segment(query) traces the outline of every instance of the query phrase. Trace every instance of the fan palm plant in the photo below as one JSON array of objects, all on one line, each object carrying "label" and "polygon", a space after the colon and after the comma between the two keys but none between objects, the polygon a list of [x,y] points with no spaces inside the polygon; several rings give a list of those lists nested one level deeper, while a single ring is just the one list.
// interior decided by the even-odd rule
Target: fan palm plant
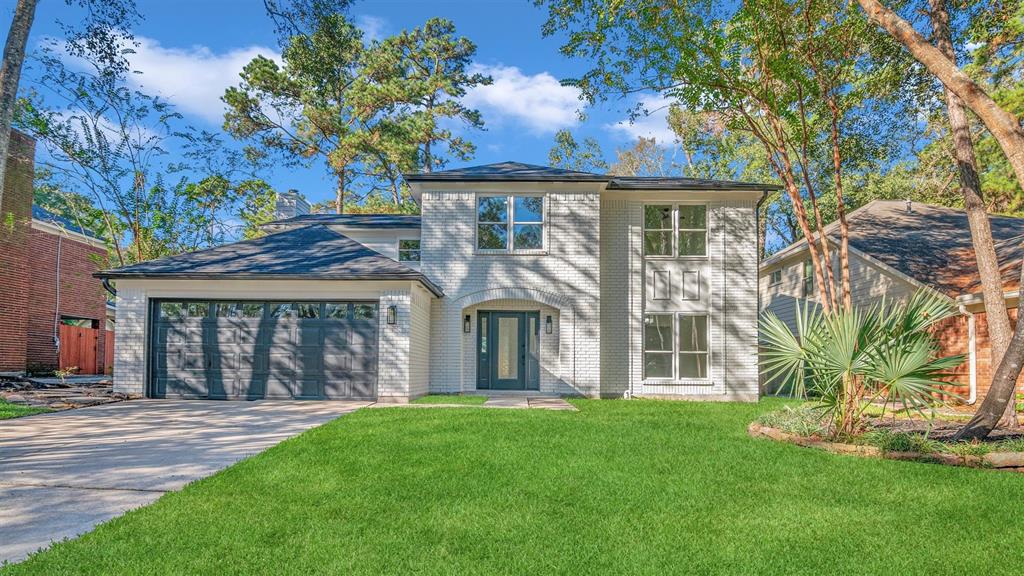
[{"label": "fan palm plant", "polygon": [[906,302],[889,304],[884,301],[867,309],[840,310],[827,315],[821,313],[815,304],[809,303],[799,308],[796,319],[796,334],[772,312],[763,313],[761,321],[761,362],[767,376],[778,381],[783,391],[795,396],[816,398],[835,436],[849,436],[861,432],[864,412],[870,403],[883,399],[885,405],[900,405],[905,409],[920,412],[933,408],[936,394],[950,394],[939,387],[946,383],[940,380],[963,361],[963,356],[938,357],[937,340],[929,329],[937,323],[952,317],[956,312],[946,299],[921,290]]}]

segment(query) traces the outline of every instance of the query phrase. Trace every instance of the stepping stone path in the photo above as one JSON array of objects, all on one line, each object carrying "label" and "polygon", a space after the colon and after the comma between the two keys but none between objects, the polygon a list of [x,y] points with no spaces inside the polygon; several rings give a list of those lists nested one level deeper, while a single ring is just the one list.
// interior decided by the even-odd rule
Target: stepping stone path
[{"label": "stepping stone path", "polygon": [[63,383],[56,379],[20,380],[0,380],[0,398],[11,403],[54,410],[63,410],[118,402],[128,399],[127,395],[113,392],[110,380],[102,377],[70,377]]},{"label": "stepping stone path", "polygon": [[560,410],[576,411],[575,407],[562,398],[552,397],[501,396],[490,396],[483,405],[485,407],[531,409]]}]

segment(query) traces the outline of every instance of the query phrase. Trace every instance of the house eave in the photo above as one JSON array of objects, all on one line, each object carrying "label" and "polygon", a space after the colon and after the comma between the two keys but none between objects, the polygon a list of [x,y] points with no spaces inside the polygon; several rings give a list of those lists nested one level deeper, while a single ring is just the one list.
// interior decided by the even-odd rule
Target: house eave
[{"label": "house eave", "polygon": [[104,270],[93,273],[94,277],[104,279],[133,279],[194,280],[311,280],[334,281],[342,280],[349,281],[407,281],[418,282],[439,299],[445,296],[441,288],[424,275],[420,274],[320,274],[313,273],[303,274],[264,274],[242,273],[214,273],[192,272],[159,273],[147,272],[120,272],[116,270]]}]

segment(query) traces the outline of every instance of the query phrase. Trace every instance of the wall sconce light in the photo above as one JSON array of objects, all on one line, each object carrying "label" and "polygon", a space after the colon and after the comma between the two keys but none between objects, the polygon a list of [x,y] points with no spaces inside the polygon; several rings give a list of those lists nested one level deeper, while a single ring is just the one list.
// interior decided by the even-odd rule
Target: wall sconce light
[{"label": "wall sconce light", "polygon": [[464,320],[463,329],[464,333],[469,334],[471,331],[471,315],[467,314],[464,316]]},{"label": "wall sconce light", "polygon": [[553,329],[552,316],[547,314],[545,321],[545,334],[552,334]]},{"label": "wall sconce light", "polygon": [[392,325],[396,324],[397,320],[397,308],[394,304],[387,307],[387,313],[386,320],[387,324]]}]

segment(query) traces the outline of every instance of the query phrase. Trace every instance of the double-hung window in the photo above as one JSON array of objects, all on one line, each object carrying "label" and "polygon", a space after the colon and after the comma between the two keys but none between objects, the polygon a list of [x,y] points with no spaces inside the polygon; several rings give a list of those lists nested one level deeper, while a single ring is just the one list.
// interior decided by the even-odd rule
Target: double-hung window
[{"label": "double-hung window", "polygon": [[540,195],[482,195],[477,198],[477,250],[492,252],[536,252],[544,249],[544,197]]},{"label": "double-hung window", "polygon": [[658,257],[707,257],[707,206],[703,204],[650,204],[644,206],[644,255]]},{"label": "double-hung window", "polygon": [[398,259],[400,262],[419,263],[421,259],[420,254],[420,239],[402,239],[398,241]]},{"label": "double-hung window", "polygon": [[680,380],[707,379],[709,375],[709,336],[707,315],[697,314],[651,313],[644,316],[644,379],[659,380]]},{"label": "double-hung window", "polygon": [[814,277],[814,270],[813,263],[810,259],[803,262],[802,273],[802,289],[804,298],[808,298],[812,296],[815,290]]}]

